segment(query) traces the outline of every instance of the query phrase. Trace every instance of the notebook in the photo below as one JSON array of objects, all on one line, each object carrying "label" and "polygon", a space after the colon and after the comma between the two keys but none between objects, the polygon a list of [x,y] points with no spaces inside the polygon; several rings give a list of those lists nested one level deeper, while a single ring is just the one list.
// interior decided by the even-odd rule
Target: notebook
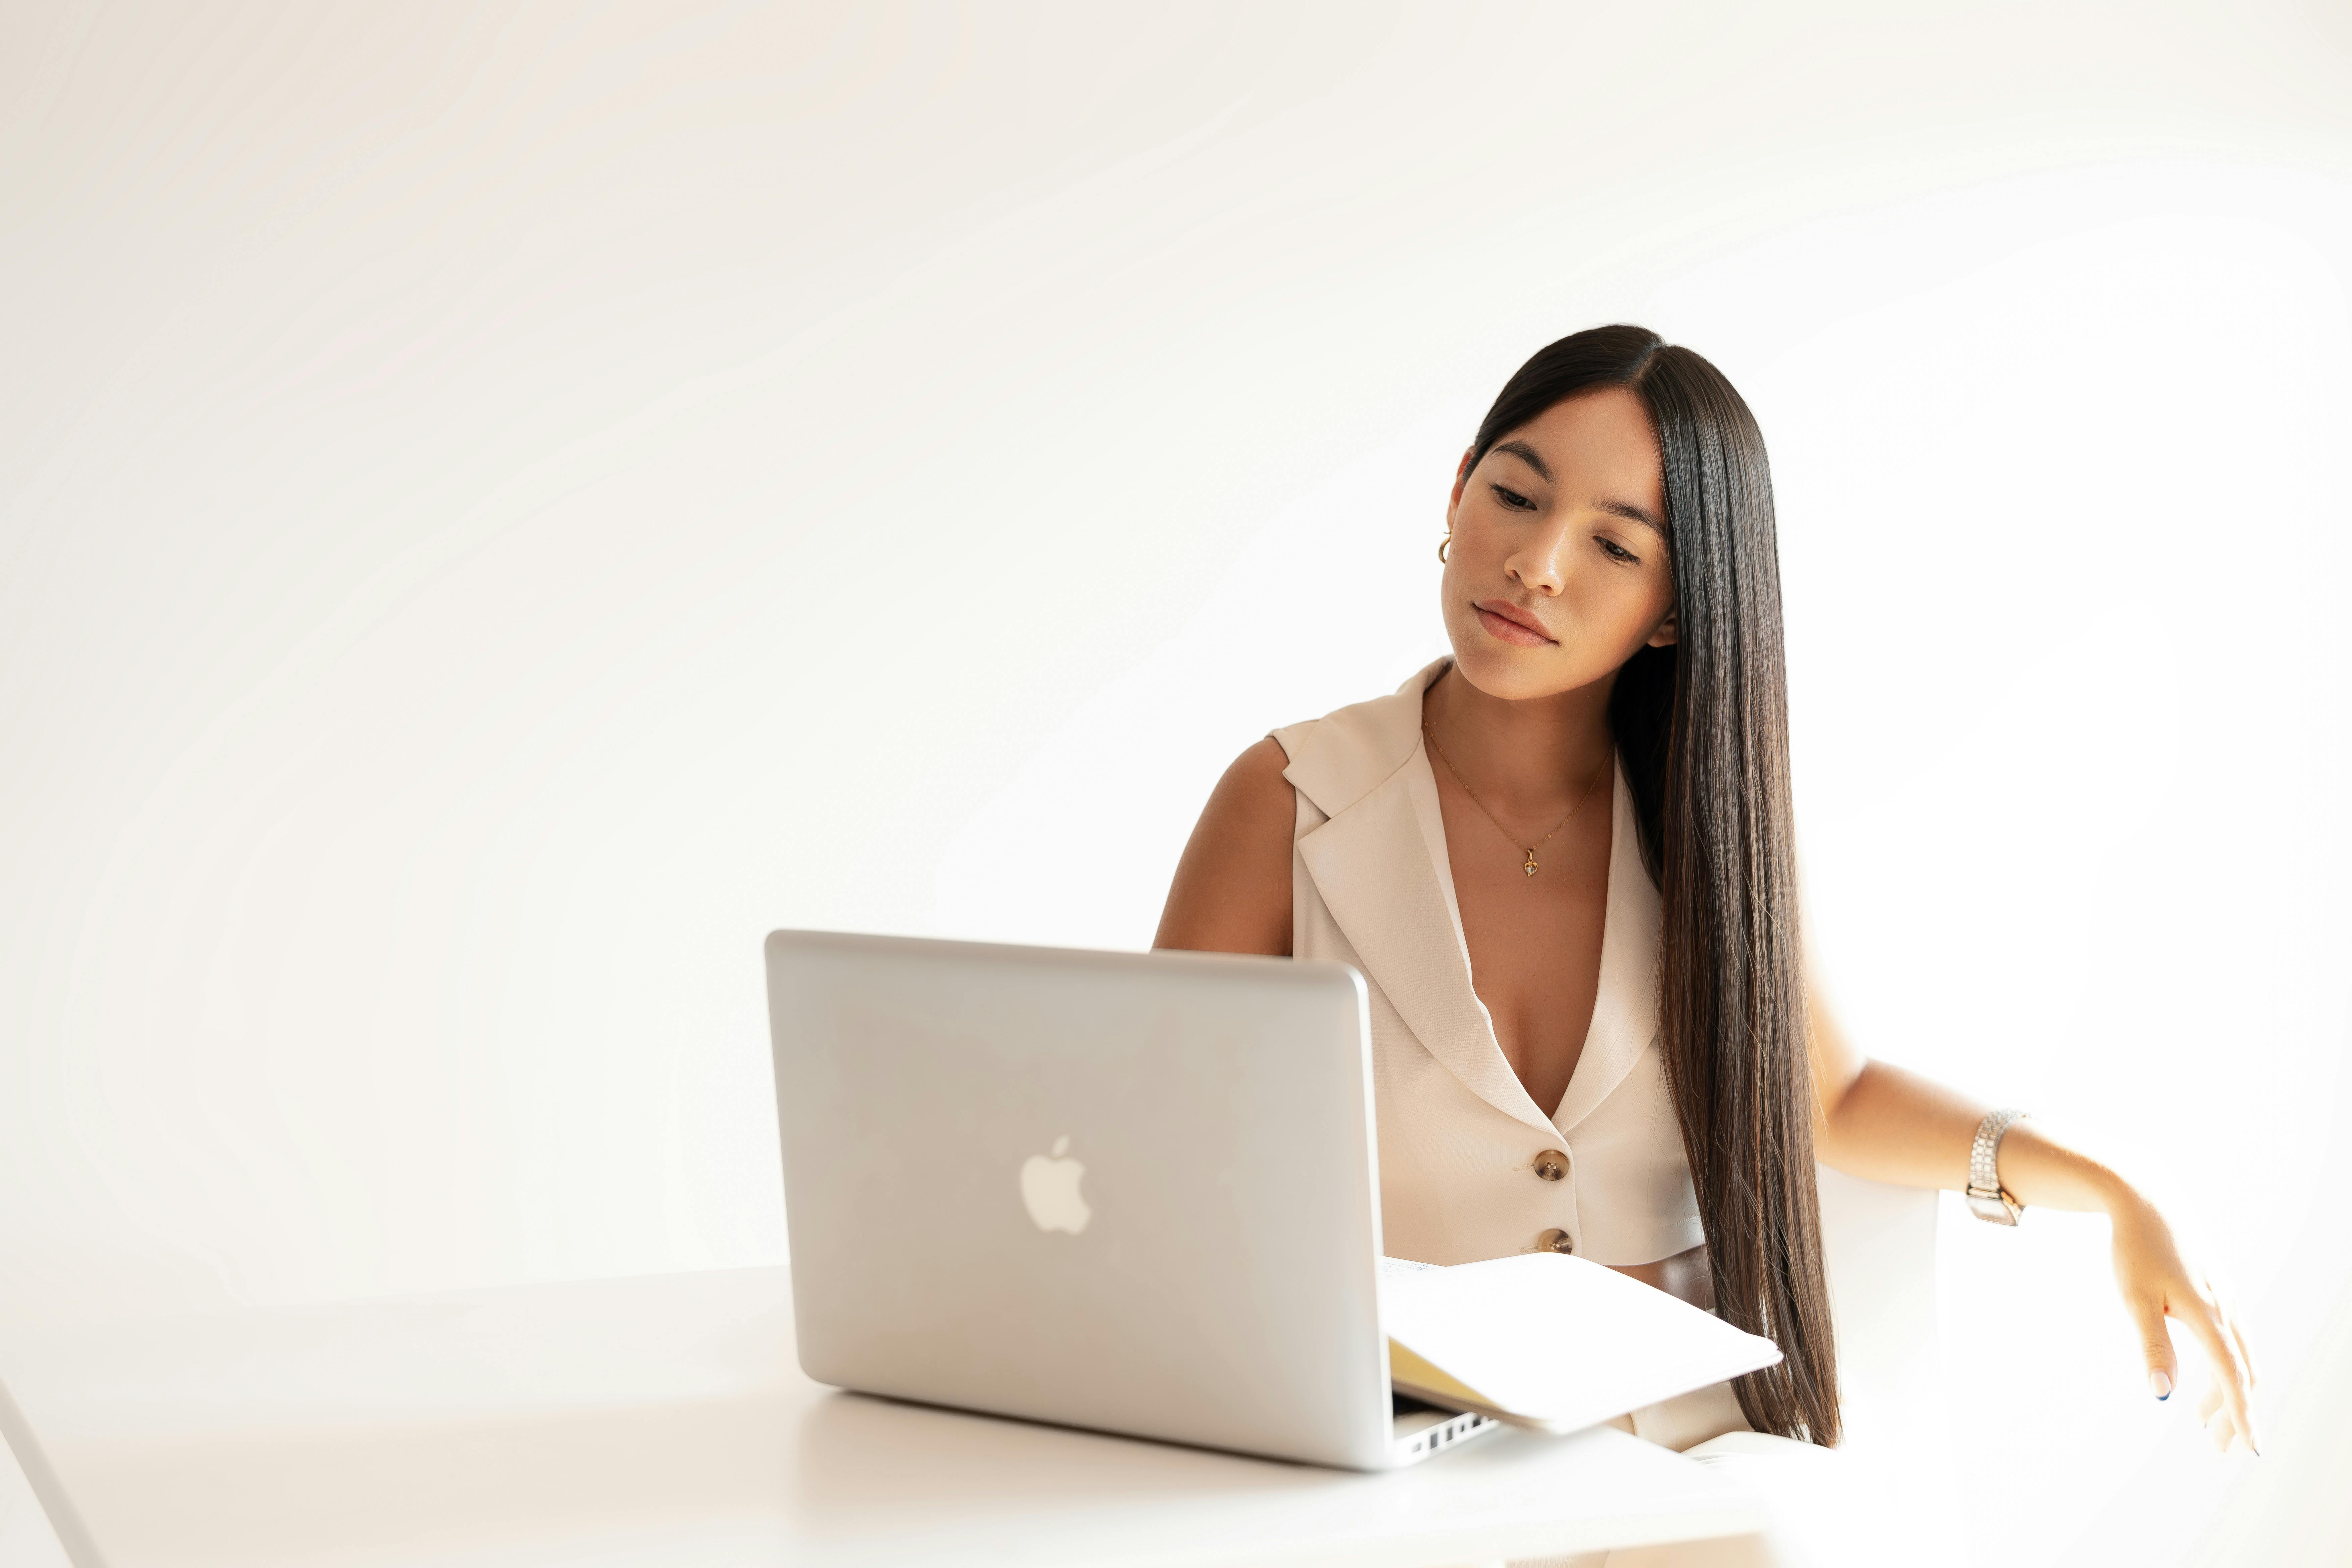
[{"label": "notebook", "polygon": [[1546,1431],[1566,1432],[1591,1426],[1641,1407],[1774,1364],[1782,1357],[1771,1340],[1742,1331],[1713,1315],[1615,1270],[1572,1256],[1539,1252],[1448,1267],[1383,1258],[1379,1298],[1395,1390],[1424,1402]]}]

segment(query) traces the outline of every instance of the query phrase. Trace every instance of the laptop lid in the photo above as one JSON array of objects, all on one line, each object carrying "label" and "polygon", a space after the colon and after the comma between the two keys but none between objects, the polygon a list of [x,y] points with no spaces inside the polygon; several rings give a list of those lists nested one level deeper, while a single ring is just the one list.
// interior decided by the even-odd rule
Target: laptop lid
[{"label": "laptop lid", "polygon": [[867,1392],[1175,1441],[1368,1469],[1390,1464],[1391,1398],[1376,1290],[1380,1250],[1365,991],[1344,964],[1192,953],[1127,954],[779,931],[766,952],[800,1363],[813,1379]]},{"label": "laptop lid", "polygon": [[29,1568],[106,1568],[99,1550],[26,1417],[5,1384],[0,1384],[0,1562]]}]

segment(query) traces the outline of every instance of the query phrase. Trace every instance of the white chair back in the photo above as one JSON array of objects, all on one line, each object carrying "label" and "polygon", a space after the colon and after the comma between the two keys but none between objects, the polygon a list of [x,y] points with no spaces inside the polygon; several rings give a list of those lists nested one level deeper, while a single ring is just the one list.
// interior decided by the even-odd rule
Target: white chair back
[{"label": "white chair back", "polygon": [[1931,1524],[1954,1519],[1954,1462],[1946,1423],[1936,1278],[1941,1194],[1866,1181],[1821,1166],[1819,1183],[1825,1255],[1834,1317],[1845,1437],[1841,1448],[1849,1461],[1867,1469],[1898,1517],[1920,1524],[1919,1540],[1904,1542],[1906,1564],[1956,1561],[1948,1534]]}]

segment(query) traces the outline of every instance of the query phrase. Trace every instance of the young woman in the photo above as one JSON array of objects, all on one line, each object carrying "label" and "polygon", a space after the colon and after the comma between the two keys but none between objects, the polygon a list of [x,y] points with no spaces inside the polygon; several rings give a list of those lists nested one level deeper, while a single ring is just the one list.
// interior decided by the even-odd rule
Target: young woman
[{"label": "young woman", "polygon": [[1385,1239],[1391,1253],[1445,1264],[1548,1247],[1613,1266],[1779,1342],[1780,1366],[1628,1417],[1632,1430],[1682,1449],[1731,1432],[1833,1446],[1841,1431],[1836,1367],[1817,1215],[1814,1160],[1881,1182],[1968,1190],[1977,1157],[1977,1212],[2013,1223],[2017,1205],[2107,1212],[2117,1280],[2142,1337],[2154,1396],[2168,1398],[2179,1373],[2166,1319],[2181,1321],[2218,1369],[2215,1435],[2259,1445],[2249,1414],[2250,1363],[2230,1313],[2154,1206],[2116,1173],[2032,1120],[2017,1121],[1855,1049],[1807,976],[1793,857],[1774,510],[1764,445],[1749,409],[1711,363],[1637,327],[1578,332],[1541,350],[1506,385],[1460,463],[1445,518],[1441,605],[1452,651],[1390,695],[1277,731],[1244,752],[1218,784],[1181,858],[1156,941],[1160,947],[1344,959],[1363,972],[1370,992]]}]

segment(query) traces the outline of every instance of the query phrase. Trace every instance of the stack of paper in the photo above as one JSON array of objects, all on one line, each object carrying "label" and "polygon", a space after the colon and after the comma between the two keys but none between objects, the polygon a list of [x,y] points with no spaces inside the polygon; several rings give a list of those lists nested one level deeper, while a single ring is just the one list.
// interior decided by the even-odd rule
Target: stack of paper
[{"label": "stack of paper", "polygon": [[1648,1405],[1773,1364],[1782,1358],[1777,1345],[1616,1271],[1578,1258],[1544,1252],[1444,1268],[1387,1258],[1382,1260],[1381,1300],[1395,1389],[1427,1402],[1559,1433],[1591,1426]]}]

